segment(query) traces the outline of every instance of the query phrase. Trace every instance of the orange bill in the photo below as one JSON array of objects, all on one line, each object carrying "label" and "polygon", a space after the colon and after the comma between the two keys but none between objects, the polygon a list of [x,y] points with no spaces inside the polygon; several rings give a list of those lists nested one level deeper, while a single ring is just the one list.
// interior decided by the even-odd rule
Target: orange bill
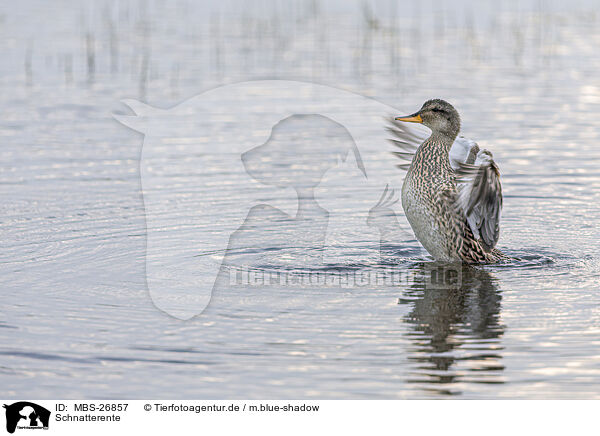
[{"label": "orange bill", "polygon": [[420,114],[417,113],[412,115],[401,117],[396,117],[395,120],[400,121],[411,122],[418,123],[422,123],[423,121],[420,115]]}]

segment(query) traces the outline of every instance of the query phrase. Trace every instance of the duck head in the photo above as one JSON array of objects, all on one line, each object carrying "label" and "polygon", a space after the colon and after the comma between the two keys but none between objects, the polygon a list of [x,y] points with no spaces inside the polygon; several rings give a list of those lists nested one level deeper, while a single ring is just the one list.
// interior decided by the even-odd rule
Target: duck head
[{"label": "duck head", "polygon": [[396,117],[395,120],[400,121],[420,123],[431,129],[433,133],[440,133],[453,139],[455,139],[460,130],[460,116],[454,107],[446,101],[439,99],[433,99],[425,102],[420,110],[412,115],[401,117]]}]

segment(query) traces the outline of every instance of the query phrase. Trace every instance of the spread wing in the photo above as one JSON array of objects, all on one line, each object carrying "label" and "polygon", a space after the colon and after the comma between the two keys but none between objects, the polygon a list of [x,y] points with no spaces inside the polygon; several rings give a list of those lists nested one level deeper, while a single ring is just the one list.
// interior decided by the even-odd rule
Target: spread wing
[{"label": "spread wing", "polygon": [[486,251],[491,251],[497,243],[499,236],[499,223],[503,200],[499,170],[490,151],[482,150],[477,153],[474,163],[459,162],[456,170],[458,195],[456,199],[456,205],[459,210],[466,218],[474,237],[481,240]]},{"label": "spread wing", "polygon": [[427,137],[425,134],[413,128],[409,128],[407,123],[394,120],[391,116],[388,120],[388,124],[385,129],[394,137],[388,140],[401,150],[393,152],[391,153],[404,161],[396,166],[403,170],[408,170],[415,154],[419,146],[424,142]]}]

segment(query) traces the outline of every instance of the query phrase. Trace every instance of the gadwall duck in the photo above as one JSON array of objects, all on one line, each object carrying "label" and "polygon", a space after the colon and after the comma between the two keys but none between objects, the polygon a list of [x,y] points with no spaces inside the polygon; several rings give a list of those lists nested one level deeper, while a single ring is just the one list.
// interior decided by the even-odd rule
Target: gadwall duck
[{"label": "gadwall duck", "polygon": [[[407,170],[402,189],[402,205],[406,216],[418,240],[435,260],[444,262],[495,263],[508,257],[495,248],[499,235],[499,223],[502,204],[502,192],[498,167],[489,151],[480,149],[475,142],[458,136],[460,129],[460,116],[454,107],[444,100],[434,99],[425,102],[420,110],[412,115],[395,118],[392,127],[387,129],[397,137],[391,141],[404,150],[394,154],[409,162],[397,166]],[[405,128],[395,121],[419,123],[431,129],[431,135],[419,144],[422,139],[418,134]]]}]

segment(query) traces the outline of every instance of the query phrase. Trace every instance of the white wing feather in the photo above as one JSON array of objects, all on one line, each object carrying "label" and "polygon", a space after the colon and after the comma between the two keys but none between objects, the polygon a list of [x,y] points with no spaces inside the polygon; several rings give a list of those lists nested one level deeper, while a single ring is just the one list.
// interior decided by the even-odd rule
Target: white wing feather
[{"label": "white wing feather", "polygon": [[499,223],[503,200],[499,171],[491,153],[486,150],[482,150],[477,153],[474,164],[464,163],[459,163],[459,167],[456,171],[458,193],[457,206],[467,219],[469,225],[476,239],[480,239],[488,251],[495,247],[499,237]]}]

